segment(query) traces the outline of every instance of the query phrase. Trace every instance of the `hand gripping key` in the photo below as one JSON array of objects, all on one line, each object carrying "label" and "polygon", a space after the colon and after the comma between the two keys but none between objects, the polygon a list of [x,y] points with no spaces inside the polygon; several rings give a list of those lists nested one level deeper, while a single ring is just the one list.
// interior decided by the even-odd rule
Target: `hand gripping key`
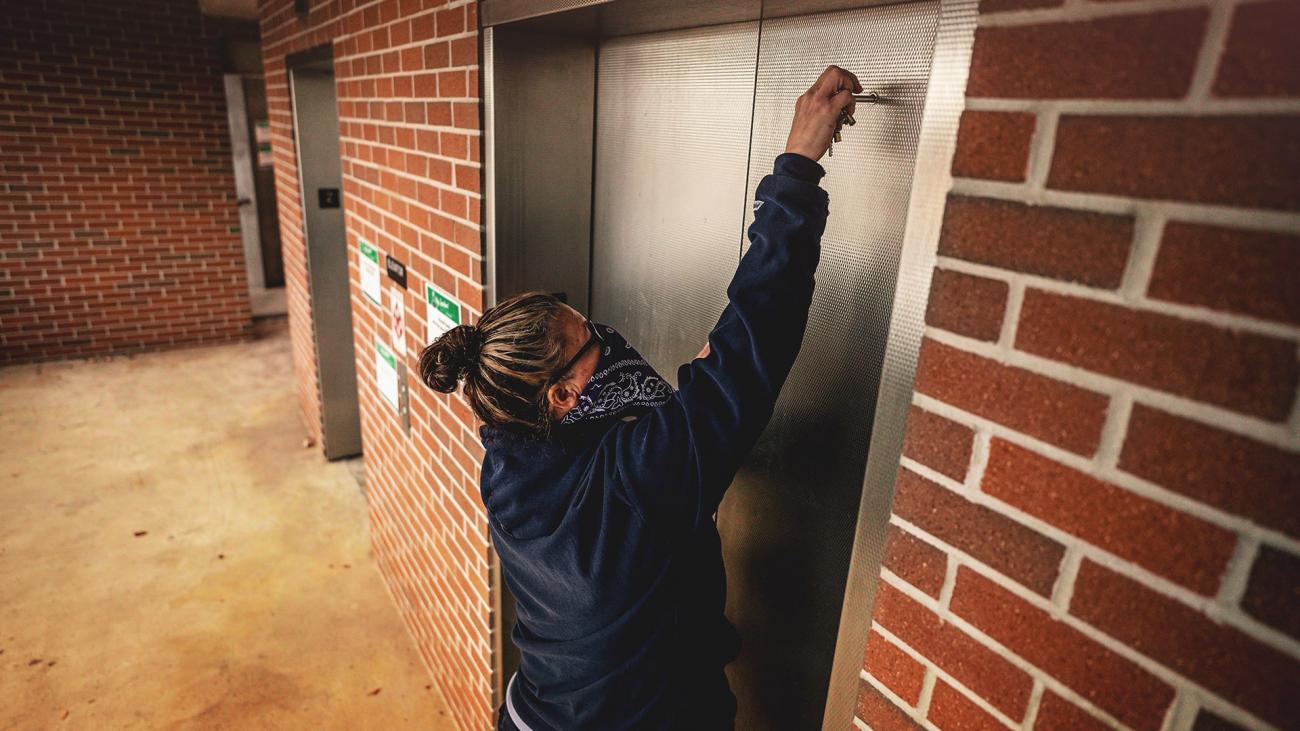
[{"label": "hand gripping key", "polygon": [[[845,110],[841,110],[832,141],[827,150],[828,156],[833,158],[833,148],[835,143],[842,142],[842,129],[845,124],[849,126],[854,126],[856,122],[855,118]],[[874,92],[867,92],[860,94],[854,94],[853,97],[856,102],[861,103],[880,103],[881,99],[878,93]]]}]

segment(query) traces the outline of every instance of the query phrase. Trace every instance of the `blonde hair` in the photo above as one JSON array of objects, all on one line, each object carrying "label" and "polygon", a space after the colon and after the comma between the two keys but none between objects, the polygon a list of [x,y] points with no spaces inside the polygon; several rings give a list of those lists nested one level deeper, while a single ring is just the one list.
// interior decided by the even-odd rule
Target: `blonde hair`
[{"label": "blonde hair", "polygon": [[428,386],[440,392],[452,393],[463,380],[463,393],[477,417],[486,424],[512,427],[539,436],[547,434],[552,421],[545,393],[551,375],[563,365],[564,343],[559,320],[563,305],[557,297],[541,292],[530,292],[513,297],[487,309],[476,325],[462,325],[449,330],[425,348],[420,357],[421,378]]}]

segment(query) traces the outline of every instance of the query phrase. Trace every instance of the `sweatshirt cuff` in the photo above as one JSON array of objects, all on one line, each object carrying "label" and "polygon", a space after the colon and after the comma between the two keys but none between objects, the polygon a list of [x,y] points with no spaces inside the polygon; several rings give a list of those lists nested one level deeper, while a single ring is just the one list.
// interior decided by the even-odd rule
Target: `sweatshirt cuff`
[{"label": "sweatshirt cuff", "polygon": [[786,152],[779,155],[775,160],[773,170],[774,174],[789,176],[813,184],[818,184],[820,180],[825,174],[825,169],[817,162],[797,153]]}]

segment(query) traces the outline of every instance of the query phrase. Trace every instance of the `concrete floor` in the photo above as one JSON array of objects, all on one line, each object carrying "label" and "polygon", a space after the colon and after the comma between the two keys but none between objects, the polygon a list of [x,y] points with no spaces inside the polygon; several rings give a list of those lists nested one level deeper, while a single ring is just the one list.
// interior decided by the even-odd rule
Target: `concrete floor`
[{"label": "concrete floor", "polygon": [[287,336],[280,322],[252,343],[87,362],[0,369],[0,729],[452,729],[442,699],[423,668],[370,557],[364,497],[347,464],[325,462],[316,448],[304,448],[293,389]]}]

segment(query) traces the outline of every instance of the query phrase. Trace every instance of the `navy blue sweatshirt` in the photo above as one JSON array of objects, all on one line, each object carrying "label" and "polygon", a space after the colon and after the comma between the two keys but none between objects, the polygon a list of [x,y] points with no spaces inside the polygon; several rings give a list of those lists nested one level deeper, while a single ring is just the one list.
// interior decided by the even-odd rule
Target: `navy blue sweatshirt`
[{"label": "navy blue sweatshirt", "polygon": [[751,243],[727,290],[729,302],[709,336],[710,353],[678,368],[678,390],[668,402],[635,419],[557,427],[550,439],[537,441],[486,425],[479,430],[486,450],[480,490],[505,581],[517,600],[517,621],[512,637],[522,653],[519,671],[509,681],[500,729],[732,729],[737,704],[722,669],[740,653],[740,637],[724,615],[726,585],[719,536],[712,517],[734,476],[770,418],[780,390],[801,348],[828,209],[828,196],[817,184],[825,172],[818,162],[786,152],[755,190],[755,219],[747,231]]}]

